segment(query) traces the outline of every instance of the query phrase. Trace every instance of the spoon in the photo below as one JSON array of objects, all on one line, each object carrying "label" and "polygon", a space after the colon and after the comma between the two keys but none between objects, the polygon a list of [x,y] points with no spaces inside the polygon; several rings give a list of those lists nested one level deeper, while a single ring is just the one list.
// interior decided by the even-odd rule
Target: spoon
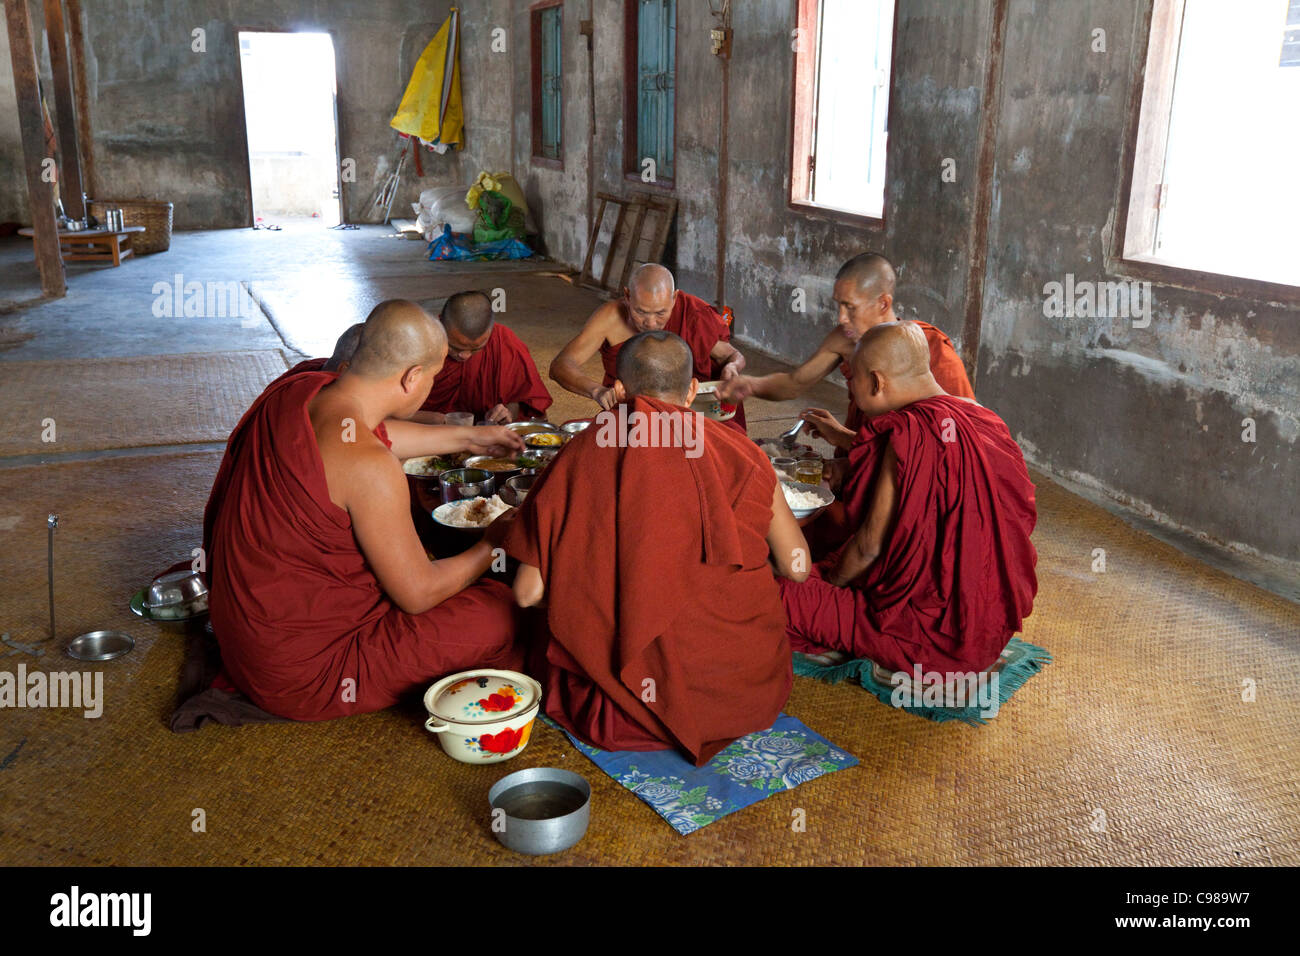
[{"label": "spoon", "polygon": [[800,418],[793,427],[782,433],[779,438],[781,444],[785,447],[791,447],[795,442],[795,440],[805,425],[805,419]]}]

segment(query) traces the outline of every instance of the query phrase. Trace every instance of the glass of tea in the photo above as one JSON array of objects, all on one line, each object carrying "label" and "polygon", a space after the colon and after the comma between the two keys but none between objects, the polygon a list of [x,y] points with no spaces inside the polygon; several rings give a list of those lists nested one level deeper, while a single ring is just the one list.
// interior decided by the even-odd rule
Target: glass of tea
[{"label": "glass of tea", "polygon": [[823,477],[823,460],[819,457],[801,459],[796,462],[794,478],[799,482],[814,485],[819,485]]}]

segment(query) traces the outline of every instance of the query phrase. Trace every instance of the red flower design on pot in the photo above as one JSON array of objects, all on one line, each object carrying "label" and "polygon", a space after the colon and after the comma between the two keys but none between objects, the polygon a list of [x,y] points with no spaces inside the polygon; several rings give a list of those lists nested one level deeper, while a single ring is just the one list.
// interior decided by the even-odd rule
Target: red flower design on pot
[{"label": "red flower design on pot", "polygon": [[518,730],[514,730],[507,727],[497,734],[480,734],[479,743],[480,747],[486,752],[501,754],[508,753],[519,747],[526,738],[527,726]]},{"label": "red flower design on pot", "polygon": [[488,697],[479,701],[480,706],[487,712],[498,712],[511,710],[515,703],[515,697],[497,693],[493,693]]}]

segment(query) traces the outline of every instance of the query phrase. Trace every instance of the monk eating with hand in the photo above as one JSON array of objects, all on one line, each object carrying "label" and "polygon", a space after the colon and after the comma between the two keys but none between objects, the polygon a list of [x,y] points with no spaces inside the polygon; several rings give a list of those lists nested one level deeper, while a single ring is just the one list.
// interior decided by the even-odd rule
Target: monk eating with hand
[{"label": "monk eating with hand", "polygon": [[481,291],[465,291],[451,296],[442,308],[441,319],[448,341],[448,359],[434,381],[428,396],[412,421],[442,425],[450,412],[467,412],[494,425],[503,425],[523,418],[542,417],[553,401],[526,346],[512,330],[494,322],[490,298]]},{"label": "monk eating with hand", "polygon": [[377,306],[367,318],[349,367],[342,373],[306,372],[274,382],[255,402],[232,433],[205,513],[204,534],[210,592],[210,618],[225,666],[216,686],[243,691],[260,709],[291,719],[318,720],[382,709],[440,675],[474,666],[514,668],[522,661],[514,647],[517,612],[509,589],[499,582],[478,580],[494,559],[492,544],[484,540],[456,557],[430,562],[419,542],[410,516],[407,483],[398,459],[470,448],[492,454],[521,450],[522,442],[509,429],[433,427],[400,420],[417,410],[446,357],[447,343],[440,324],[412,302],[392,299]]},{"label": "monk eating with hand", "polygon": [[927,338],[916,322],[890,322],[864,332],[855,351],[849,389],[865,421],[849,453],[842,497],[852,534],[802,582],[780,582],[793,648],[807,654],[868,659],[891,671],[977,673],[991,666],[1030,612],[1036,589],[1036,552],[1029,538],[1036,520],[1034,491],[1020,449],[999,416],[971,400],[947,394],[932,374]]},{"label": "monk eating with hand", "polygon": [[766,458],[746,437],[687,408],[696,391],[690,346],[674,334],[661,331],[638,334],[622,344],[613,387],[621,406],[598,415],[593,426],[578,434],[538,479],[502,541],[507,553],[521,561],[514,590],[521,607],[547,602],[546,626],[530,650],[530,672],[544,683],[546,713],[576,735],[597,747],[614,750],[680,750],[699,766],[740,736],[771,726],[789,695],[793,669],[774,572],[797,581],[807,576],[807,546]]},{"label": "monk eating with hand", "polygon": [[[618,403],[614,388],[618,356],[623,345],[636,334],[663,329],[685,340],[692,354],[692,372],[697,381],[728,380],[739,374],[745,366],[744,356],[729,342],[730,332],[726,319],[700,298],[676,289],[672,272],[660,265],[646,262],[632,271],[622,299],[605,303],[596,309],[577,336],[562,349],[550,366],[550,377],[568,391],[593,399],[603,409],[610,409]],[[602,381],[592,380],[582,370],[582,366],[599,352],[605,371]],[[746,432],[743,406],[728,423],[742,433]]]},{"label": "monk eating with hand", "polygon": [[[896,277],[891,264],[884,256],[868,251],[845,262],[837,273],[832,295],[837,308],[837,324],[810,358],[791,372],[775,373],[760,377],[736,376],[719,388],[719,398],[735,402],[751,396],[774,401],[793,400],[838,368],[847,380],[854,373],[850,360],[857,343],[867,330],[879,324],[898,320],[893,310]],[[975,397],[964,366],[948,337],[938,328],[923,322],[914,322],[926,339],[930,368],[935,379],[949,395],[971,398]],[[837,455],[844,455],[863,423],[860,411],[850,399],[846,425],[825,409],[811,408],[802,412],[809,428],[837,448]]]}]

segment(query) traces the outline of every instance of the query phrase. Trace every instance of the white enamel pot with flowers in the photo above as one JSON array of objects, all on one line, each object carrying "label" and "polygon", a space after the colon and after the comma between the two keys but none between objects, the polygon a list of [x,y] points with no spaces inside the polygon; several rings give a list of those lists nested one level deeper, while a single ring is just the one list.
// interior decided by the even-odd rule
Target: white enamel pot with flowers
[{"label": "white enamel pot with flowers", "polygon": [[476,669],[451,675],[433,684],[424,694],[424,706],[429,715],[425,723],[425,728],[436,735],[448,756],[466,763],[481,764],[500,762],[518,754],[526,747],[540,709],[542,690],[538,682],[522,673],[502,670]]}]

